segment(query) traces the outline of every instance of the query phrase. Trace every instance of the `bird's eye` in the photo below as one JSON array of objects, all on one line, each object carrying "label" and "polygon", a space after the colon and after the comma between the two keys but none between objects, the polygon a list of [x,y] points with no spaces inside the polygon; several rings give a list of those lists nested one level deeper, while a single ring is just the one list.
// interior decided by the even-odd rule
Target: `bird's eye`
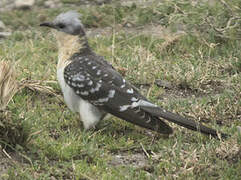
[{"label": "bird's eye", "polygon": [[65,25],[61,23],[57,25],[59,26],[58,27],[62,29],[65,28]]}]

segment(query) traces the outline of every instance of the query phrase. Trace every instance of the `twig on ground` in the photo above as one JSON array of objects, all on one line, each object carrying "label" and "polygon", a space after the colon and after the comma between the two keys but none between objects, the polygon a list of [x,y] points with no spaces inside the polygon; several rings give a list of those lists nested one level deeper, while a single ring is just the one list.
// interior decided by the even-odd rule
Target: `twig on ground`
[{"label": "twig on ground", "polygon": [[150,155],[149,154],[145,149],[142,143],[140,143],[140,144],[142,148],[142,149],[147,157],[150,158]]}]

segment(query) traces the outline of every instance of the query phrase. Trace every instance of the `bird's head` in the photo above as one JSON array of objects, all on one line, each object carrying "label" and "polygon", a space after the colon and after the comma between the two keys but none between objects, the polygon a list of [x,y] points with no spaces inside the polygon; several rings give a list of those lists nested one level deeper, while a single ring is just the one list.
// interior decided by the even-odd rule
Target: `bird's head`
[{"label": "bird's head", "polygon": [[41,23],[40,26],[48,27],[53,29],[53,33],[57,41],[60,52],[65,56],[68,56],[80,50],[81,49],[90,47],[88,45],[88,44],[83,25],[80,20],[81,14],[78,13],[74,11],[67,11],[69,12],[62,13],[57,16],[53,21],[45,22]]},{"label": "bird's head", "polygon": [[79,19],[81,15],[78,13],[74,11],[67,11],[69,12],[62,13],[57,16],[53,21],[48,22],[44,22],[39,25],[47,27],[52,28],[60,32],[62,32],[66,33],[70,35],[77,35],[84,36],[85,34],[83,26],[80,19]]}]

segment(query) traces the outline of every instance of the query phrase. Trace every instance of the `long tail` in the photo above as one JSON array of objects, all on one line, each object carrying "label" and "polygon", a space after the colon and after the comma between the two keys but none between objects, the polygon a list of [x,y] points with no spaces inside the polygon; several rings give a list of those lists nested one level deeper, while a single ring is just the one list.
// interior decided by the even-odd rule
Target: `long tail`
[{"label": "long tail", "polygon": [[227,134],[222,133],[218,133],[217,130],[215,130],[211,128],[205,126],[200,123],[194,121],[173,113],[165,110],[157,106],[156,107],[152,106],[140,106],[140,108],[154,116],[160,117],[165,119],[169,121],[194,131],[199,131],[204,134],[214,136],[212,137],[218,138],[220,137],[225,139],[226,138],[230,136]]}]

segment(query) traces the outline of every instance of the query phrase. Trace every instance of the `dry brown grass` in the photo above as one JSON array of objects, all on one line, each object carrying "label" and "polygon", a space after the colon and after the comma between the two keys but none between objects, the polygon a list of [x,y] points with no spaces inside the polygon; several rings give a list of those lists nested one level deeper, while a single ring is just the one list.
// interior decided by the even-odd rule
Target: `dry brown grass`
[{"label": "dry brown grass", "polygon": [[5,109],[11,99],[17,91],[18,84],[16,80],[16,75],[14,67],[15,66],[7,61],[2,61],[4,60],[0,61],[0,110],[1,110]]},{"label": "dry brown grass", "polygon": [[16,93],[25,88],[41,93],[50,95],[55,96],[61,101],[62,101],[55,92],[53,88],[47,85],[49,83],[56,83],[51,81],[29,80],[25,80],[17,81],[16,76],[16,72],[13,64],[8,61],[1,61],[0,64],[0,121],[0,145],[11,147],[13,147],[18,144],[23,145],[30,140],[31,136],[30,132],[30,128],[23,123],[24,119],[19,117],[15,118],[13,113],[7,109],[8,104]]},{"label": "dry brown grass", "polygon": [[53,95],[57,97],[58,97],[57,93],[55,92],[53,88],[47,85],[49,83],[56,83],[56,81],[52,81],[34,80],[29,80],[24,79],[19,82],[16,79],[16,73],[15,69],[14,64],[10,63],[7,61],[1,61],[0,64],[0,110],[4,110],[7,106],[9,102],[16,93],[20,90],[24,88],[27,88],[33,91],[37,91],[41,93]]},{"label": "dry brown grass", "polygon": [[61,101],[62,101],[61,96],[56,92],[55,91],[52,87],[47,84],[53,83],[55,84],[58,82],[54,81],[50,81],[38,80],[28,80],[24,79],[22,80],[21,81],[19,86],[19,90],[25,88],[29,89],[33,91],[37,91],[37,92],[50,95],[55,96]]},{"label": "dry brown grass", "polygon": [[160,47],[160,53],[162,53],[164,51],[168,51],[168,49],[171,49],[174,44],[179,41],[179,40],[182,36],[186,34],[187,33],[183,32],[172,33],[169,31],[167,31],[163,33],[163,39],[166,41],[162,43],[158,45],[157,45],[159,49]]},{"label": "dry brown grass", "polygon": [[227,141],[222,142],[219,147],[217,147],[215,151],[218,158],[223,159],[221,160],[226,160],[230,163],[234,163],[238,161],[240,161],[241,155],[241,146],[237,143],[237,139],[238,138],[235,137],[231,138]]}]

